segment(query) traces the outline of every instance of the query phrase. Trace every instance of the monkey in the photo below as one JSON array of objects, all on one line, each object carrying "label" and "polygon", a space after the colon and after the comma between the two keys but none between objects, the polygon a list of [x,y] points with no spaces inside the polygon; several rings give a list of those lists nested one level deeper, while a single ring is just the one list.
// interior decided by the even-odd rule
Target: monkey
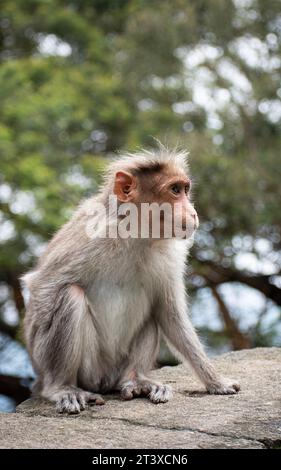
[{"label": "monkey", "polygon": [[[158,148],[120,155],[107,168],[102,185],[97,194],[81,202],[72,216],[53,237],[33,270],[25,274],[22,278],[30,293],[24,320],[25,340],[37,378],[33,388],[33,392],[55,403],[58,412],[73,414],[84,410],[87,404],[101,405],[106,403],[102,395],[116,390],[125,401],[142,395],[154,403],[165,403],[173,396],[169,385],[158,383],[150,378],[150,372],[155,366],[159,349],[159,339],[162,334],[171,349],[181,361],[189,363],[210,394],[236,394],[241,386],[234,380],[221,377],[207,356],[188,316],[188,302],[185,286],[186,260],[189,247],[188,243],[198,227],[198,216],[190,196],[191,177],[189,173],[187,152],[169,149],[160,144]],[[125,206],[132,203],[139,215],[142,204],[167,204],[174,209],[170,222],[185,228],[184,234],[177,235],[174,227],[166,237],[163,229],[165,220],[160,214],[159,236],[154,236],[149,228],[147,237],[140,237],[140,223],[137,224],[136,236],[89,236],[89,223],[98,204],[108,209],[106,213],[99,214],[97,220],[106,230],[117,221],[117,226],[126,220]],[[116,202],[116,207],[109,210],[109,200],[112,196]]]}]

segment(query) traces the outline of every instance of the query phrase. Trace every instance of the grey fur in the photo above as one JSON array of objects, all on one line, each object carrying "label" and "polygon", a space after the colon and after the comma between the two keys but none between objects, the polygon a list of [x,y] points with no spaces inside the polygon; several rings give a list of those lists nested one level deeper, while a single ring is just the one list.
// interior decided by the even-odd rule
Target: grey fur
[{"label": "grey fur", "polygon": [[34,391],[55,402],[59,412],[76,413],[85,408],[87,402],[103,403],[102,398],[95,393],[119,390],[125,400],[141,394],[146,396],[155,403],[167,401],[171,395],[170,387],[154,383],[147,376],[155,363],[159,347],[159,333],[161,329],[171,345],[184,360],[188,360],[210,393],[236,393],[240,387],[235,381],[223,380],[217,373],[209,361],[188,318],[187,305],[184,289],[184,275],[188,241],[173,239],[154,240],[130,239],[89,239],[85,227],[90,217],[88,209],[98,201],[106,205],[108,197],[111,193],[115,172],[123,168],[133,172],[144,165],[171,164],[186,172],[185,154],[172,152],[160,148],[159,152],[138,154],[134,157],[121,158],[110,167],[105,184],[98,195],[81,204],[69,222],[64,225],[52,239],[34,271],[26,274],[23,278],[31,292],[24,323],[26,343],[38,378]]}]

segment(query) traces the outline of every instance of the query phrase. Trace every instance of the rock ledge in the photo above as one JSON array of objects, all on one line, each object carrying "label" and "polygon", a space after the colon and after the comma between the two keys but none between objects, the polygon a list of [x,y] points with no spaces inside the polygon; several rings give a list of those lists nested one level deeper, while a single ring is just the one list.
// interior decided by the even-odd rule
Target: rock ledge
[{"label": "rock ledge", "polygon": [[106,396],[106,405],[102,407],[90,407],[79,415],[66,416],[57,414],[52,404],[40,399],[29,399],[19,406],[16,413],[8,414],[0,413],[0,448],[182,448],[281,448],[281,348],[258,348],[229,353],[216,358],[214,362],[219,370],[225,375],[239,380],[243,390],[236,396],[209,396],[194,376],[181,365],[174,367],[164,367],[152,373],[155,378],[171,385],[174,391],[173,399],[169,403],[155,405],[144,399],[138,399],[128,402],[121,401],[117,395]]}]

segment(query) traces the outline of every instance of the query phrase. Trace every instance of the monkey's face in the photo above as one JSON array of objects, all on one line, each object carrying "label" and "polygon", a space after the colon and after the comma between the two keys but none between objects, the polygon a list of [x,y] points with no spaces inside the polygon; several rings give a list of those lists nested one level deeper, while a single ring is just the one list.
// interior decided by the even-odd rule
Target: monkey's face
[{"label": "monkey's face", "polygon": [[198,227],[199,223],[197,213],[190,200],[190,193],[191,181],[182,170],[164,165],[156,171],[150,171],[138,172],[134,175],[126,172],[118,172],[116,176],[114,191],[120,204],[133,204],[136,210],[135,213],[137,216],[133,222],[135,226],[134,232],[138,238],[176,238],[185,239],[190,238]]},{"label": "monkey's face", "polygon": [[161,222],[161,236],[165,236],[165,229],[170,228],[172,233],[172,237],[179,238],[190,238],[198,227],[199,225],[199,219],[196,211],[190,200],[190,196],[191,180],[183,173],[178,173],[167,178],[159,188],[160,189],[159,196],[159,204],[168,204],[171,208],[171,212],[167,211],[160,214]]},{"label": "monkey's face", "polygon": [[177,183],[172,185],[170,190],[173,194],[172,199],[170,203],[173,208],[173,216],[171,222],[173,229],[173,237],[180,238],[190,238],[198,227],[199,225],[199,221],[197,213],[189,198],[185,183],[181,184]]}]

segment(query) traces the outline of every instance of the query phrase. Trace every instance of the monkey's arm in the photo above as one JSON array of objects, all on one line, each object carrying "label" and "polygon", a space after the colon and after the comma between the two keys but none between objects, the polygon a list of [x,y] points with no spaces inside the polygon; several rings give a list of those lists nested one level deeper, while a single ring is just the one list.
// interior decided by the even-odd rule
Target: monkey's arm
[{"label": "monkey's arm", "polygon": [[188,360],[198,376],[205,385],[209,393],[218,394],[227,394],[236,393],[240,388],[239,384],[234,381],[227,379],[223,379],[217,372],[209,360],[205,353],[197,335],[188,317],[186,304],[185,291],[183,282],[175,281],[173,288],[168,287],[164,295],[159,301],[156,314],[161,328],[168,342],[181,358]]}]

